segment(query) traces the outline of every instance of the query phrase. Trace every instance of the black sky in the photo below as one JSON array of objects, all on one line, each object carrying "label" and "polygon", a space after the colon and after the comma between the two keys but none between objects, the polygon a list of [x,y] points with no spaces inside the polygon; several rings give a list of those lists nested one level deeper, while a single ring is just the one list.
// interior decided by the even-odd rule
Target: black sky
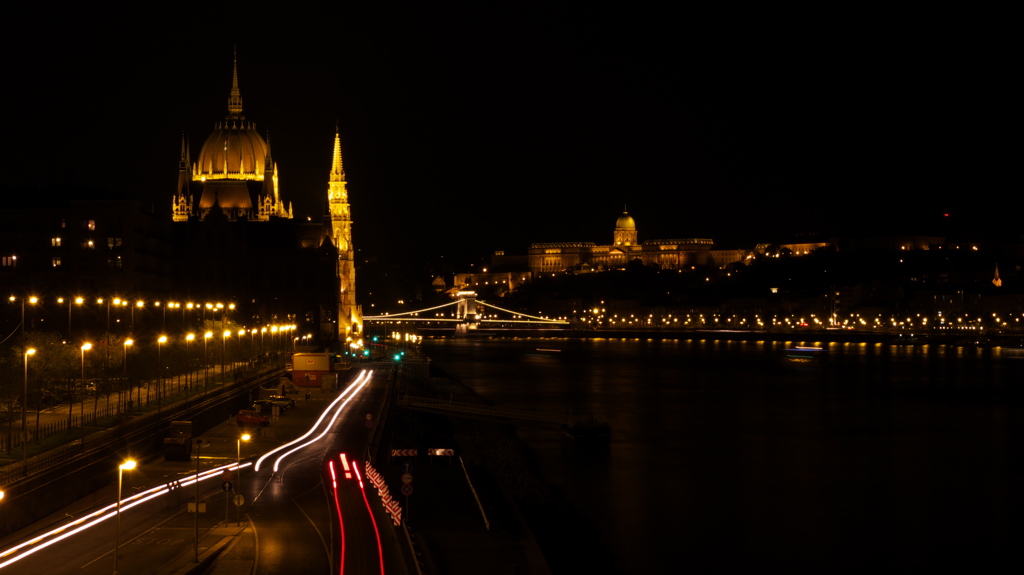
[{"label": "black sky", "polygon": [[319,217],[324,202],[335,122],[341,129],[358,248],[383,255],[409,249],[433,255],[470,249],[521,252],[533,241],[609,241],[615,219],[625,203],[638,223],[641,239],[776,235],[906,223],[908,233],[922,232],[945,211],[968,220],[1007,217],[999,198],[1016,193],[1000,176],[1011,154],[998,137],[1012,80],[1001,68],[1006,46],[984,19],[956,14],[868,13],[716,14],[648,9],[606,3],[477,5],[332,9],[315,11],[249,4],[246,12],[185,9],[172,16],[125,15],[132,25],[87,9],[57,22],[38,13],[13,15],[13,34],[3,41],[9,59],[4,156],[9,161],[5,187],[90,186],[120,190],[143,201],[171,201],[182,131],[189,133],[194,157],[215,122],[225,116],[233,44],[238,46],[240,87],[247,117],[269,132],[285,198],[294,201],[296,215]]}]

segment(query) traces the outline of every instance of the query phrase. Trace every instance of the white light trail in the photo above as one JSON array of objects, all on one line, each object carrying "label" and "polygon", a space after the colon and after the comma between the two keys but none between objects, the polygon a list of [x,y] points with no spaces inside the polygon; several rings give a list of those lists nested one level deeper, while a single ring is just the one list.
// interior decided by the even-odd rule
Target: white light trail
[{"label": "white light trail", "polygon": [[[328,406],[310,429],[302,436],[290,442],[284,444],[268,452],[260,457],[255,464],[254,471],[259,471],[263,461],[273,454],[299,442],[310,436],[316,429],[331,410],[348,395],[349,399],[359,387],[372,376],[372,371],[363,370],[349,386]],[[274,471],[278,470],[277,463],[285,456],[280,456],[275,464]]]},{"label": "white light trail", "polygon": [[[333,427],[335,422],[345,407],[366,384],[370,381],[373,371],[364,371],[353,382],[346,391],[352,390],[352,393],[337,407],[331,420],[323,429],[318,436],[284,453],[275,460],[273,471],[277,472],[282,461],[289,455],[321,439]],[[312,434],[320,422],[330,409],[330,406],[324,413],[311,430],[301,437],[284,445],[260,458],[260,462],[268,455],[298,442]],[[331,404],[331,408],[345,395],[343,394]],[[259,460],[256,465],[258,471]]]},{"label": "white light trail", "polygon": [[[70,522],[35,538],[0,552],[0,559],[6,558],[24,548],[32,546],[22,553],[5,561],[0,564],[1,569],[19,561],[47,547],[85,530],[115,516],[117,506],[116,502],[85,516]],[[171,483],[166,483],[121,500],[121,508],[122,512],[171,491]],[[232,463],[201,472],[198,479],[200,481],[219,475],[225,470],[243,468],[252,464],[247,462],[239,466]],[[178,482],[178,488],[194,484],[197,476],[193,474]]]}]

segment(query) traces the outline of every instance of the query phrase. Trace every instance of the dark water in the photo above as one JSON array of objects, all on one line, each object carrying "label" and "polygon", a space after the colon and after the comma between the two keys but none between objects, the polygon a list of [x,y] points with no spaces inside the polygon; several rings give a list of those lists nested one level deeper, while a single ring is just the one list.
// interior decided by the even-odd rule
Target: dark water
[{"label": "dark water", "polygon": [[758,567],[804,573],[900,572],[959,567],[974,572],[1001,572],[1018,562],[1024,498],[1024,472],[1021,425],[1024,414],[1024,357],[1011,350],[981,350],[939,346],[904,347],[870,344],[824,344],[825,356],[808,363],[786,363],[784,350],[795,344],[668,340],[427,340],[424,352],[495,405],[561,412],[587,413],[612,424],[613,438],[607,458],[576,455],[550,430],[520,428],[520,435],[536,452],[544,472],[595,529],[618,563],[614,571],[633,573],[734,572]]}]

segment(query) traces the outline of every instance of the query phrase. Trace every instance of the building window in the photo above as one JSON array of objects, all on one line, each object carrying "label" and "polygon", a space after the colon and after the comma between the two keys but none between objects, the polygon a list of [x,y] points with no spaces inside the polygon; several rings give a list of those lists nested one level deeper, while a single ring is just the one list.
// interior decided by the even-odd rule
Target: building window
[{"label": "building window", "polygon": [[55,237],[51,238],[51,246],[54,247],[60,247],[61,245],[61,238],[59,237]]},{"label": "building window", "polygon": [[15,267],[17,262],[17,256],[4,256],[1,263],[3,267]]},{"label": "building window", "polygon": [[108,245],[108,249],[112,249],[121,247],[122,243],[122,239],[118,237],[108,237],[107,240]]},{"label": "building window", "polygon": [[95,230],[95,220],[88,220],[87,222],[87,226],[88,230]]},{"label": "building window", "polygon": [[108,259],[108,267],[115,269],[122,269],[122,260],[120,256]]},{"label": "building window", "polygon": [[60,267],[61,265],[61,257],[53,257],[52,260],[52,267]]},{"label": "building window", "polygon": [[83,241],[82,246],[83,249],[85,249],[89,250],[94,249],[95,245],[93,240],[89,239],[90,240]]}]

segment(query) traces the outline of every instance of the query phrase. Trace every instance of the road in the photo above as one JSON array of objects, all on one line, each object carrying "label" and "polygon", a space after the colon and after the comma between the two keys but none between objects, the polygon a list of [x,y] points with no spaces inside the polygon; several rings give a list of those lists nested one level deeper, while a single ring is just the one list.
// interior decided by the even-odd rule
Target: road
[{"label": "road", "polygon": [[[200,499],[208,508],[197,517],[185,508],[195,498],[194,463],[154,461],[125,472],[119,539],[118,572],[134,574],[178,572],[213,544],[248,527],[255,536],[253,557],[254,573],[340,573],[380,573],[405,573],[405,565],[390,521],[375,490],[365,481],[365,496],[355,475],[332,482],[331,463],[338,474],[343,464],[338,454],[345,452],[348,464],[362,466],[369,432],[364,415],[378,412],[387,384],[385,374],[370,376],[341,392],[319,393],[307,402],[299,398],[298,407],[255,435],[250,442],[238,443],[240,431],[230,420],[206,433],[199,470],[212,476],[199,482]],[[0,543],[0,572],[100,574],[111,573],[114,565],[115,518],[73,532],[87,524],[71,525],[94,511],[116,503],[117,482]],[[231,494],[222,489],[226,477],[220,467],[232,467],[240,449],[243,462],[240,475],[231,471]],[[137,504],[128,497],[144,495],[149,488],[155,492],[150,500]],[[246,502],[239,510],[228,497],[242,494]],[[33,543],[9,553],[10,548],[29,541]],[[195,549],[198,521],[199,542]]]}]

